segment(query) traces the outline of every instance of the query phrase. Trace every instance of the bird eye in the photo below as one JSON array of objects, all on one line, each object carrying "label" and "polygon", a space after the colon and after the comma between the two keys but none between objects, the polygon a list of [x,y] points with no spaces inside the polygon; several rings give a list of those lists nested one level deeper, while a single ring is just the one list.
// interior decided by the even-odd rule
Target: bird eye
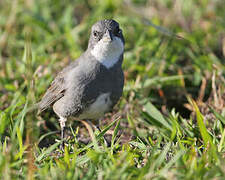
[{"label": "bird eye", "polygon": [[114,34],[117,35],[122,31],[118,28],[120,27],[116,27],[114,31]]},{"label": "bird eye", "polygon": [[96,38],[97,37],[99,33],[96,31],[94,31],[93,34]]}]

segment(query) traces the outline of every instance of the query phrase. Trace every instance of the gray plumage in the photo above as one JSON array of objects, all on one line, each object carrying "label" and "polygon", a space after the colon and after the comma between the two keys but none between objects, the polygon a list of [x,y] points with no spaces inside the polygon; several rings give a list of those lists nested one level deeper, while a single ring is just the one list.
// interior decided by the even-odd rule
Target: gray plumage
[{"label": "gray plumage", "polygon": [[[61,118],[67,118],[71,116],[78,117],[82,119],[88,118],[89,119],[98,119],[106,112],[111,110],[113,106],[117,103],[122,94],[124,83],[124,78],[122,69],[123,53],[123,48],[121,52],[116,61],[111,67],[106,67],[104,58],[108,58],[107,52],[98,58],[98,53],[96,56],[94,52],[101,52],[99,49],[95,50],[95,47],[99,46],[101,40],[107,36],[113,41],[118,38],[124,43],[122,32],[119,28],[119,24],[113,20],[102,20],[93,25],[87,50],[76,60],[62,70],[56,77],[38,105],[40,111],[44,111],[52,105],[55,113]],[[106,107],[104,111],[90,117],[90,112],[88,115],[88,110],[98,98],[101,94],[105,94],[104,99]],[[114,50],[109,51],[109,61],[114,60],[112,55]],[[99,108],[101,112],[102,108]]]}]

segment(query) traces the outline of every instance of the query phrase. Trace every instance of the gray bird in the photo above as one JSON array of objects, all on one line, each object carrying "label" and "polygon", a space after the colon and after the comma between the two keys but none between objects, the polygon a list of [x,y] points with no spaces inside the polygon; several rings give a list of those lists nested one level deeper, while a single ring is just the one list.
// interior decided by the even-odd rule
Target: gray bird
[{"label": "gray bird", "polygon": [[114,20],[101,20],[94,24],[92,28],[87,50],[76,60],[62,70],[56,77],[51,84],[51,85],[44,95],[42,99],[38,104],[39,112],[41,112],[53,105],[54,112],[58,115],[61,128],[61,137],[63,140],[63,131],[68,117],[72,116],[84,120],[91,120],[95,121],[104,116],[104,114],[112,109],[122,95],[124,83],[124,77],[122,67],[124,48],[124,40],[123,35],[118,23]]}]

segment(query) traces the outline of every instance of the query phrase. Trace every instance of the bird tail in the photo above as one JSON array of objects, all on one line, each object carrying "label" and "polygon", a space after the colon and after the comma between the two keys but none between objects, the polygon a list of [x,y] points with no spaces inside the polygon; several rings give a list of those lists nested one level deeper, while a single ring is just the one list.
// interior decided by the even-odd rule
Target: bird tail
[{"label": "bird tail", "polygon": [[[26,113],[32,112],[37,109],[39,109],[39,103],[36,103],[31,106],[32,107],[27,108]],[[37,111],[39,112],[39,110]],[[37,113],[39,114],[41,113]]]}]

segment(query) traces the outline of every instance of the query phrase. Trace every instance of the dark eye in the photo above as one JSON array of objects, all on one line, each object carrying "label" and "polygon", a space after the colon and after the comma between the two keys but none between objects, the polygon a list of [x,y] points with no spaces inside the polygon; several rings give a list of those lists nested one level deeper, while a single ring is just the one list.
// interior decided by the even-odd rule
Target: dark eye
[{"label": "dark eye", "polygon": [[116,27],[114,31],[114,34],[117,35],[122,31],[118,28],[120,27]]},{"label": "dark eye", "polygon": [[94,30],[93,34],[96,38],[99,34],[99,32],[95,31]]}]

